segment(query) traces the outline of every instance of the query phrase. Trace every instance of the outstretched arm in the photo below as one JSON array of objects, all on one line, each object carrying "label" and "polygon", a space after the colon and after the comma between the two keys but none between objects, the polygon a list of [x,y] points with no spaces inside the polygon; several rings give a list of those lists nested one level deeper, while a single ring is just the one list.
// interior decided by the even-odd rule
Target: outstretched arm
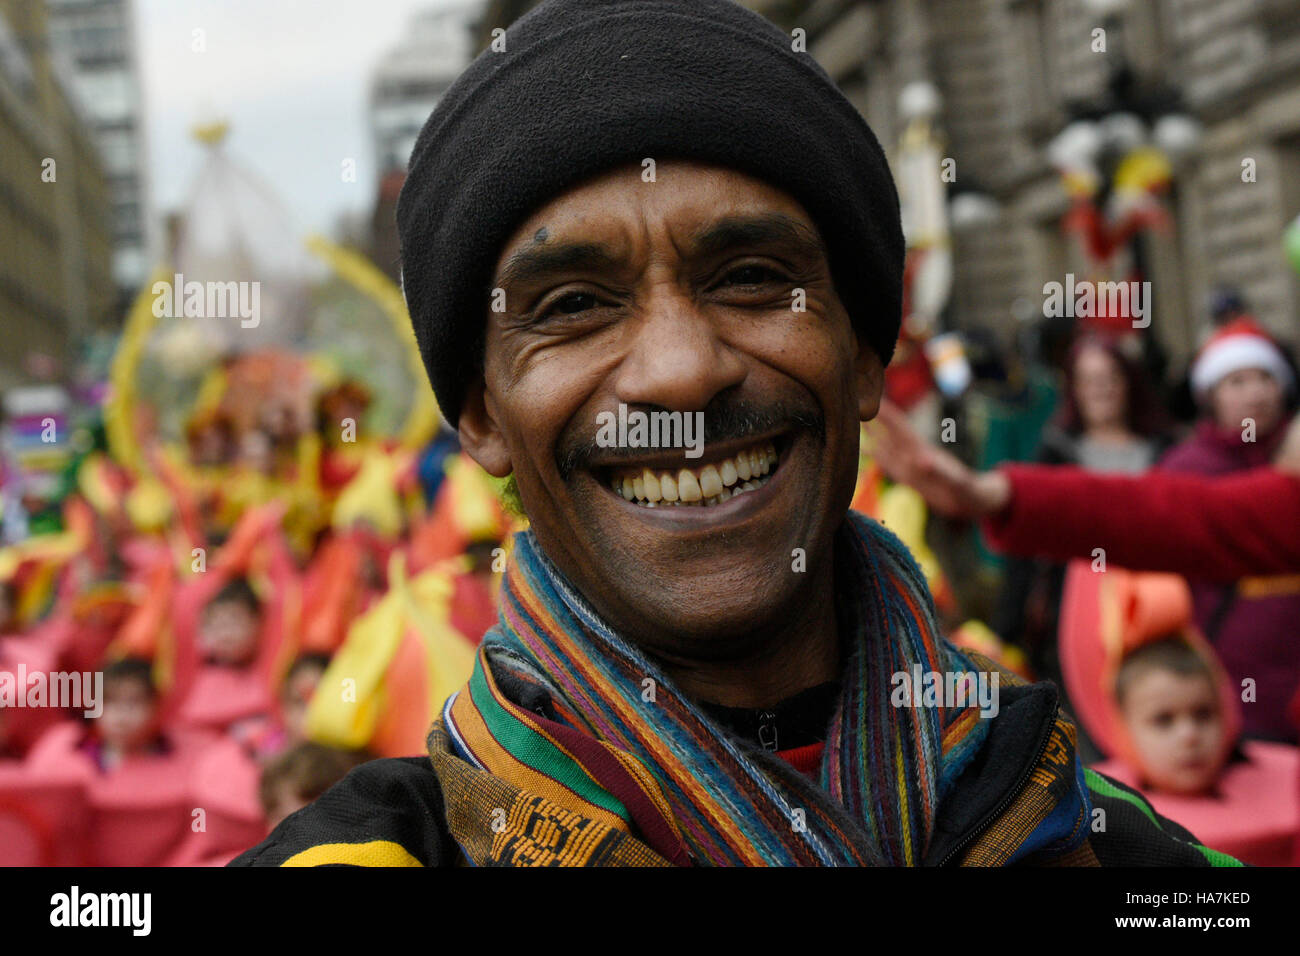
[{"label": "outstretched arm", "polygon": [[1200,579],[1227,582],[1254,575],[1300,573],[1300,479],[1269,467],[1225,477],[1211,477],[1156,470],[1137,476],[1100,475],[1071,467],[1012,465],[1000,469],[1010,484],[1010,505],[983,522],[988,541],[1002,551],[1064,560],[1071,557],[1089,557],[1096,548],[1104,549],[1107,561],[1131,569],[1173,572]]},{"label": "outstretched arm", "polygon": [[1222,478],[1152,470],[1137,476],[1096,474],[1079,468],[1015,464],[980,474],[951,454],[921,439],[898,410],[886,404],[871,429],[877,462],[891,479],[916,487],[935,511],[951,516],[983,519],[985,533],[994,547],[1012,554],[1061,560],[1091,556],[1096,548],[1104,549],[1108,562],[1138,570],[1155,570],[1226,582],[1246,576],[1300,572],[1300,475],[1293,460],[1300,448],[1300,425],[1293,426],[1276,468],[1263,468]]}]

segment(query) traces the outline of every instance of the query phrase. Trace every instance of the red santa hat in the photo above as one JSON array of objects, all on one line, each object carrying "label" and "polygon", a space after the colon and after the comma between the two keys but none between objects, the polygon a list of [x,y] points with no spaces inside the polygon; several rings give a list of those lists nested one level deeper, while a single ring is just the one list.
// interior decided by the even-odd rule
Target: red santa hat
[{"label": "red santa hat", "polygon": [[1289,392],[1295,387],[1294,374],[1280,347],[1270,335],[1250,318],[1240,318],[1225,325],[1214,333],[1201,349],[1192,366],[1190,376],[1193,391],[1198,394],[1208,393],[1225,377],[1239,370],[1250,368],[1262,369],[1271,375]]}]

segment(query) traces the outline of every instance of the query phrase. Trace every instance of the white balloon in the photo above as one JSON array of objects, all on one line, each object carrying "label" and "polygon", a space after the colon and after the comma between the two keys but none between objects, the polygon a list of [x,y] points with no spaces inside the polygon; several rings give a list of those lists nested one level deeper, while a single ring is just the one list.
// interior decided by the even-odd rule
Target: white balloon
[{"label": "white balloon", "polygon": [[1102,139],[1096,123],[1081,120],[1070,124],[1049,143],[1047,149],[1049,158],[1057,168],[1074,168],[1091,166],[1101,148]]},{"label": "white balloon", "polygon": [[1171,114],[1160,117],[1155,125],[1153,137],[1158,147],[1173,160],[1183,159],[1192,153],[1199,143],[1202,133],[1202,125],[1194,118],[1184,114]]}]

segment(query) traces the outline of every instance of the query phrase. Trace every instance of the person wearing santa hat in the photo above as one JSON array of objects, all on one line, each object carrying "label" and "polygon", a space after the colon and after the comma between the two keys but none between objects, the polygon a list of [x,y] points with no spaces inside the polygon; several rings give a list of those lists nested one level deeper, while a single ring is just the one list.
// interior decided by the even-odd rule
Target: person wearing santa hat
[{"label": "person wearing santa hat", "polygon": [[1254,422],[1254,439],[1236,439],[1233,444],[1259,443],[1261,436],[1272,436],[1279,431],[1289,400],[1295,397],[1295,371],[1284,351],[1270,335],[1251,319],[1242,317],[1231,321],[1216,331],[1201,348],[1190,370],[1190,383],[1198,402],[1211,413],[1218,429],[1226,433],[1248,431],[1248,422]]},{"label": "person wearing santa hat", "polygon": [[[1238,318],[1220,327],[1199,350],[1190,370],[1191,387],[1203,414],[1193,434],[1161,459],[1161,469],[1210,475],[1223,475],[1269,464],[1283,440],[1296,398],[1296,371],[1282,347],[1260,326],[1248,318]],[[1245,735],[1296,742],[1296,731],[1287,718],[1286,707],[1300,685],[1300,645],[1296,641],[1295,621],[1300,620],[1300,577],[1246,578],[1229,586],[1193,581],[1197,625],[1209,637],[1235,684],[1242,689]]]}]

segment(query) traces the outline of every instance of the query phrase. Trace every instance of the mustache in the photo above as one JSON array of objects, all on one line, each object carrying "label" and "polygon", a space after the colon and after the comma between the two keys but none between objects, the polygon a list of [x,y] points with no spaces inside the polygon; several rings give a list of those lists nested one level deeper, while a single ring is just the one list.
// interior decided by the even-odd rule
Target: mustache
[{"label": "mustache", "polygon": [[[781,431],[807,432],[815,437],[819,444],[824,444],[826,435],[825,418],[814,404],[783,401],[761,404],[719,395],[704,408],[703,433],[709,443],[741,441],[750,437]],[[596,440],[596,426],[594,415],[589,425],[573,424],[562,434],[556,448],[556,464],[561,477],[566,483],[576,471],[588,467],[598,456],[606,467],[644,455],[645,448],[617,448],[601,447]],[[629,416],[634,410],[649,414],[670,412],[666,407],[650,404],[627,405]],[[679,412],[684,416],[695,412]]]}]

